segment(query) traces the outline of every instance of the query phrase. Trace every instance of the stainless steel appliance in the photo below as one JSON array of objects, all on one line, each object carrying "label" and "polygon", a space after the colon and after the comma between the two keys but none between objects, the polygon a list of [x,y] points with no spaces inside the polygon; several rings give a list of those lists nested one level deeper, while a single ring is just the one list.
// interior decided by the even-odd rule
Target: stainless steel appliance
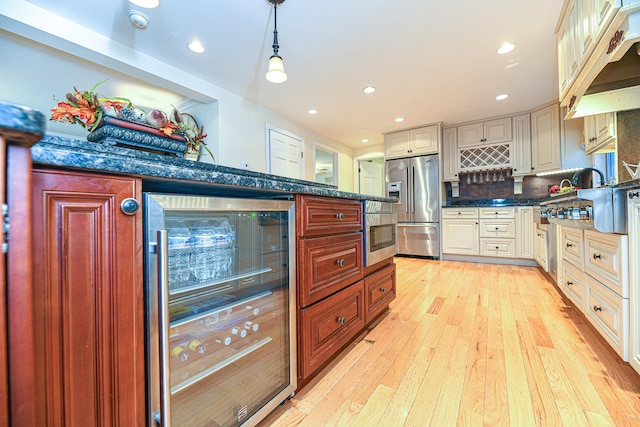
[{"label": "stainless steel appliance", "polygon": [[364,203],[363,216],[365,231],[364,238],[365,248],[364,265],[369,266],[393,256],[397,254],[396,225],[397,221],[396,204],[378,201],[366,200]]},{"label": "stainless steel appliance", "polygon": [[608,187],[599,187],[588,189],[581,189],[571,193],[555,197],[550,200],[540,203],[541,208],[539,216],[554,224],[576,228],[591,229],[605,233],[627,234],[625,193],[618,188]]},{"label": "stainless steel appliance", "polygon": [[296,387],[295,274],[295,245],[294,208],[291,201],[237,199],[146,193],[144,197],[147,331],[148,425],[174,426],[252,426],[293,393]]},{"label": "stainless steel appliance", "polygon": [[386,163],[387,196],[398,198],[398,221],[397,230],[398,254],[422,256],[440,258],[440,224],[439,169],[438,154],[430,155],[403,159],[389,160]]}]

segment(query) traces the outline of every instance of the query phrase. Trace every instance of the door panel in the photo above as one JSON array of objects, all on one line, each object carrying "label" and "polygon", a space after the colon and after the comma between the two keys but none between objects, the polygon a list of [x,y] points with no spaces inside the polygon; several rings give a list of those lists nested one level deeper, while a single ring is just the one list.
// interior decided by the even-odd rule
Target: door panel
[{"label": "door panel", "polygon": [[412,171],[413,175],[412,180],[413,193],[412,206],[413,205],[411,222],[439,222],[439,193],[438,156],[436,155],[412,158]]},{"label": "door panel", "polygon": [[276,175],[297,179],[304,179],[302,158],[303,146],[303,141],[273,129],[269,129],[269,139],[270,173]]}]

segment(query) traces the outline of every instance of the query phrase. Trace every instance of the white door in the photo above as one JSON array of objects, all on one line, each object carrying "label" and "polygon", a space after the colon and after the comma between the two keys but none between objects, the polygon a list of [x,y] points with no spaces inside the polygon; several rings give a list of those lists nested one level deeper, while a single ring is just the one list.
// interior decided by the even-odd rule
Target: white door
[{"label": "white door", "polygon": [[292,135],[284,133],[275,129],[268,129],[268,143],[269,159],[268,172],[275,175],[298,179],[304,179],[303,158],[303,140]]},{"label": "white door", "polygon": [[359,192],[363,194],[379,196],[384,196],[384,189],[383,185],[384,179],[384,172],[382,159],[374,159],[372,160],[363,160],[358,162],[359,180]]}]

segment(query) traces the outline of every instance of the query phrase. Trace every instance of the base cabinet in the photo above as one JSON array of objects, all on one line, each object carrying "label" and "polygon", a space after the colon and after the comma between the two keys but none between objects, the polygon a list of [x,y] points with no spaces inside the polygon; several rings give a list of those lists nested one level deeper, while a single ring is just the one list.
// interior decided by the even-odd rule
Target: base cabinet
[{"label": "base cabinet", "polygon": [[132,215],[125,214],[120,207],[124,199],[131,198],[141,201],[141,181],[137,179],[57,171],[33,170],[33,273],[35,322],[38,326],[35,333],[37,353],[35,377],[39,426],[119,425],[142,426],[146,423],[145,406],[142,237],[142,219],[140,211]]},{"label": "base cabinet", "polygon": [[298,373],[298,386],[303,385],[341,350],[363,331],[365,327],[386,309],[395,296],[395,264],[390,260],[383,261],[371,267],[363,267],[363,230],[361,202],[325,197],[297,195],[296,201],[297,261]]}]

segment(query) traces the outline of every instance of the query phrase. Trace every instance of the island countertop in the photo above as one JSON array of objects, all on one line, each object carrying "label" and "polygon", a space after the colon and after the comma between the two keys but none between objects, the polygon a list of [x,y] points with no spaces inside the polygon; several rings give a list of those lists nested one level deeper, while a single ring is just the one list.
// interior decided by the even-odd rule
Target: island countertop
[{"label": "island countertop", "polygon": [[78,139],[55,136],[46,136],[31,149],[34,166],[48,166],[142,177],[144,191],[174,192],[245,197],[276,197],[291,194],[305,194],[363,200],[373,200],[391,202],[396,200],[384,197],[341,191],[334,186],[207,163],[188,160],[181,158],[89,142]]}]

